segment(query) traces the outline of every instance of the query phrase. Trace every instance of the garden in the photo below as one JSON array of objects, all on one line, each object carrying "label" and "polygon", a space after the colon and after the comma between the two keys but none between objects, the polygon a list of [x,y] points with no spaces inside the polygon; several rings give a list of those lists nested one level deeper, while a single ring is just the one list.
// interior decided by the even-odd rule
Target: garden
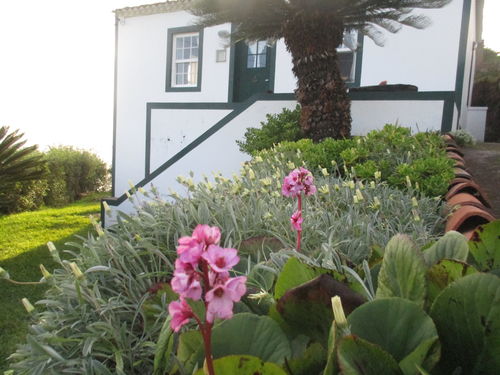
[{"label": "garden", "polygon": [[[130,199],[136,211],[133,215],[119,213],[117,224],[103,230],[97,221],[88,237],[57,245],[50,243],[46,249],[55,267],[42,269],[40,282],[48,287],[42,300],[23,300],[31,321],[28,335],[10,357],[8,374],[279,374],[493,374],[499,370],[500,314],[500,250],[498,221],[479,227],[470,240],[455,231],[443,232],[448,209],[443,199],[453,175],[453,161],[446,156],[446,145],[438,133],[412,133],[402,126],[388,125],[365,136],[339,140],[328,139],[315,143],[301,137],[300,131],[284,141],[271,135],[299,124],[282,120],[295,114],[286,111],[267,120],[260,131],[250,129],[239,146],[253,156],[232,178],[215,173],[196,182],[192,174],[177,177],[184,190],[164,196],[160,190],[132,189]],[[1,268],[2,283],[15,281],[17,273]]]}]

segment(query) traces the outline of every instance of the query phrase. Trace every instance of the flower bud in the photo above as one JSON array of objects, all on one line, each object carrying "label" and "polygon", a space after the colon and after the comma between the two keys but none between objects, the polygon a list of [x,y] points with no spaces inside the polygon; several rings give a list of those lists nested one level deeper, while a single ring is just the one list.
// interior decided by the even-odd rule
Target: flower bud
[{"label": "flower bud", "polygon": [[61,261],[57,250],[53,242],[49,241],[48,243],[47,241],[47,246],[49,250],[49,252],[52,257],[56,262],[60,262]]},{"label": "flower bud", "polygon": [[248,176],[250,180],[254,180],[255,178],[255,174],[253,170],[254,169],[249,169],[248,172]]},{"label": "flower bud", "polygon": [[361,201],[364,199],[364,198],[360,190],[361,189],[356,189],[356,196],[360,202]]},{"label": "flower bud", "polygon": [[28,313],[30,313],[36,309],[34,307],[27,298],[22,298],[21,302]]},{"label": "flower bud", "polygon": [[258,163],[263,162],[263,160],[261,156],[256,156],[254,159],[255,162]]},{"label": "flower bud", "polygon": [[326,168],[322,168],[321,171],[324,177],[325,176],[329,176],[329,173],[327,169]]},{"label": "flower bud", "polygon": [[291,169],[295,169],[295,165],[292,161],[288,161],[287,163],[287,167]]},{"label": "flower bud", "polygon": [[322,186],[318,189],[320,193],[324,194],[328,194],[330,192],[329,187],[328,185],[324,185]]},{"label": "flower bud", "polygon": [[102,202],[104,210],[106,213],[110,213],[111,211],[111,209],[109,205],[106,201],[103,201],[103,204]]},{"label": "flower bud", "polygon": [[10,275],[9,274],[6,270],[1,267],[0,268],[0,279],[10,279]]},{"label": "flower bud", "polygon": [[334,314],[334,319],[336,324],[339,329],[344,331],[348,329],[348,325],[344,312],[341,301],[341,298],[338,296],[334,296],[336,297],[331,298],[332,309]]},{"label": "flower bud", "polygon": [[409,176],[408,175],[404,178],[406,179],[406,184],[408,188],[411,188],[412,186],[412,184]]},{"label": "flower bud", "polygon": [[52,274],[48,272],[46,268],[45,268],[43,264],[40,264],[39,266],[43,277],[47,280],[51,278],[52,276]]},{"label": "flower bud", "polygon": [[418,207],[418,202],[416,198],[414,197],[412,197],[412,206],[414,207]]},{"label": "flower bud", "polygon": [[75,262],[70,262],[69,265],[71,269],[72,272],[77,279],[80,279],[84,277],[84,276],[82,272],[79,268]]},{"label": "flower bud", "polygon": [[376,180],[380,180],[381,178],[381,173],[380,171],[376,171],[374,174],[374,176]]}]

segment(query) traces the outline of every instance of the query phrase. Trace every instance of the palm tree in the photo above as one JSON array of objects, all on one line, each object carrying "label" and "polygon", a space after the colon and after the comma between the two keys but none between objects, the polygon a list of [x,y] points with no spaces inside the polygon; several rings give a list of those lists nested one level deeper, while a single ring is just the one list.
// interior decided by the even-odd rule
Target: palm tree
[{"label": "palm tree", "polygon": [[37,152],[37,146],[23,147],[27,140],[21,140],[24,135],[17,130],[9,133],[9,127],[3,125],[0,129],[0,192],[7,186],[13,183],[25,181],[35,180],[40,178],[44,175],[45,171],[43,167],[44,163],[42,159],[43,155]]},{"label": "palm tree", "polygon": [[404,25],[422,29],[430,24],[426,16],[412,14],[413,8],[441,8],[452,0],[197,0],[191,11],[200,18],[199,24],[206,27],[229,22],[235,26],[231,41],[248,40],[254,41],[266,39],[275,40],[283,38],[288,50],[292,54],[293,71],[297,79],[296,97],[302,108],[300,123],[305,135],[317,142],[326,137],[341,138],[350,136],[351,125],[350,102],[345,85],[340,75],[336,49],[343,41],[344,32],[356,30],[370,37],[378,46],[383,44],[383,29],[395,34]]}]

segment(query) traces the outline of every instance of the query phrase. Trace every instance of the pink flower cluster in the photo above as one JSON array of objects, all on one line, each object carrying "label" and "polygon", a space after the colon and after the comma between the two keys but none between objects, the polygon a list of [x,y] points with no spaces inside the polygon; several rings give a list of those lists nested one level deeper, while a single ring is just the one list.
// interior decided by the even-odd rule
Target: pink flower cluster
[{"label": "pink flower cluster", "polygon": [[240,261],[236,249],[219,247],[221,233],[219,228],[206,225],[198,225],[190,236],[179,238],[177,250],[178,258],[175,263],[174,276],[171,281],[172,289],[180,295],[180,300],[170,303],[169,310],[171,317],[171,327],[176,332],[193,317],[200,323],[199,318],[195,316],[186,299],[198,300],[203,299],[206,307],[206,321],[211,324],[215,318],[228,319],[233,315],[233,303],[239,301],[246,291],[246,277],[229,277],[229,270]]},{"label": "pink flower cluster", "polygon": [[285,177],[282,187],[282,195],[289,197],[299,197],[303,191],[306,196],[308,196],[315,194],[317,190],[314,184],[313,185],[314,179],[312,173],[308,170],[302,167],[301,167],[290,172],[288,176]]}]

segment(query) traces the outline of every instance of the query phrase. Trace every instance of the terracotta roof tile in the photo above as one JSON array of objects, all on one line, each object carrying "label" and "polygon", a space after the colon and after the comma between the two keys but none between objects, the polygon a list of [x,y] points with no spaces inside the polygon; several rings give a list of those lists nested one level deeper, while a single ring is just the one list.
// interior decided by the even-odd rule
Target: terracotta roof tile
[{"label": "terracotta roof tile", "polygon": [[156,3],[118,9],[113,12],[117,15],[116,16],[124,18],[129,17],[143,16],[148,15],[162,13],[172,12],[180,10],[186,9],[191,0],[167,0],[167,1]]}]

